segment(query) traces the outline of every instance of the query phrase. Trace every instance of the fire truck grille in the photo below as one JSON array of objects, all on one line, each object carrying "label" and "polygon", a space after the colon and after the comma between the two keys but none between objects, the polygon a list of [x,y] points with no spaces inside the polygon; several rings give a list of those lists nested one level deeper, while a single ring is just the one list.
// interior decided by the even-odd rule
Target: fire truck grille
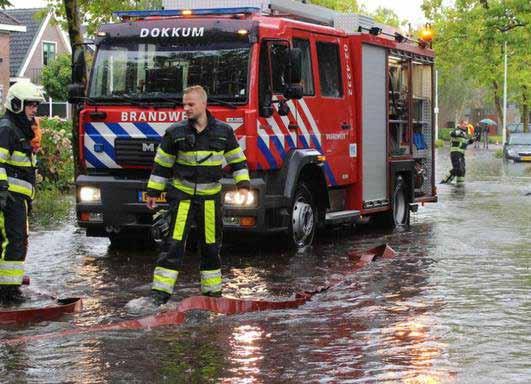
[{"label": "fire truck grille", "polygon": [[159,141],[153,139],[131,138],[117,138],[115,141],[115,154],[116,162],[121,165],[150,166],[152,166],[155,154]]}]

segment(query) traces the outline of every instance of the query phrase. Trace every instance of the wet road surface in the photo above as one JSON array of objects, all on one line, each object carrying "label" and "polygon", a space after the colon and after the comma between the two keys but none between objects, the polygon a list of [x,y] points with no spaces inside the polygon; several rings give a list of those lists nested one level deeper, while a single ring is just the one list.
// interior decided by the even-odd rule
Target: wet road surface
[{"label": "wet road surface", "polygon": [[[493,151],[470,150],[467,156],[467,181],[464,188],[444,185],[439,187],[440,202],[420,208],[408,230],[380,231],[370,228],[338,229],[321,234],[313,249],[307,254],[291,254],[275,239],[264,242],[224,246],[224,292],[227,296],[277,300],[340,278],[343,282],[333,289],[315,296],[310,302],[296,309],[225,316],[196,311],[188,315],[185,325],[138,331],[115,331],[55,338],[14,346],[0,345],[0,383],[300,383],[531,383],[531,239],[531,195],[531,164],[504,164],[493,156]],[[83,296],[85,309],[79,314],[66,316],[60,321],[25,326],[0,328],[0,340],[113,322],[134,317],[124,308],[129,301],[148,294],[156,252],[152,250],[114,251],[105,240],[84,237],[71,220],[62,226],[32,231],[27,266],[32,288],[66,297]],[[367,249],[387,241],[399,254],[395,259],[377,261],[362,270],[354,271],[347,251]],[[200,292],[197,256],[188,254],[172,303]],[[450,166],[448,151],[441,149],[436,160],[438,181]]]}]

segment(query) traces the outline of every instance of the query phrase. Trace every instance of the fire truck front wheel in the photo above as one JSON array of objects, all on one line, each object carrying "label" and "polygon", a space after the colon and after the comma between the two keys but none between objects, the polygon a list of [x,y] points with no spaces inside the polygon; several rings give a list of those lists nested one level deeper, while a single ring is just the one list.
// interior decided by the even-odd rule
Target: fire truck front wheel
[{"label": "fire truck front wheel", "polygon": [[313,196],[308,187],[305,183],[300,183],[297,187],[295,193],[291,209],[291,219],[289,229],[289,233],[292,244],[297,250],[303,250],[312,243],[317,224],[317,208],[315,204]]}]

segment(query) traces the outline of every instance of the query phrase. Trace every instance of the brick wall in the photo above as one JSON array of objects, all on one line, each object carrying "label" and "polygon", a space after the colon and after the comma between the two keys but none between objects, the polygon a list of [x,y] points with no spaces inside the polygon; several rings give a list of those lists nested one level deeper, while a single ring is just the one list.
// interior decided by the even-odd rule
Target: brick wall
[{"label": "brick wall", "polygon": [[4,32],[0,32],[0,96],[0,111],[3,111],[3,106],[7,92],[9,87],[10,71],[10,63],[9,52],[10,54],[9,45],[9,33]]}]

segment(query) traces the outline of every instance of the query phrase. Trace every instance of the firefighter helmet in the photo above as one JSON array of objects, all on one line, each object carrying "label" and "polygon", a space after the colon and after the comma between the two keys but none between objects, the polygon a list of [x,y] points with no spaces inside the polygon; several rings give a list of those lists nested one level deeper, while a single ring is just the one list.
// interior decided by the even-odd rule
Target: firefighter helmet
[{"label": "firefighter helmet", "polygon": [[16,114],[23,112],[25,102],[43,102],[44,98],[42,92],[39,87],[32,83],[28,81],[19,81],[10,87],[6,98],[5,107],[10,111]]}]

